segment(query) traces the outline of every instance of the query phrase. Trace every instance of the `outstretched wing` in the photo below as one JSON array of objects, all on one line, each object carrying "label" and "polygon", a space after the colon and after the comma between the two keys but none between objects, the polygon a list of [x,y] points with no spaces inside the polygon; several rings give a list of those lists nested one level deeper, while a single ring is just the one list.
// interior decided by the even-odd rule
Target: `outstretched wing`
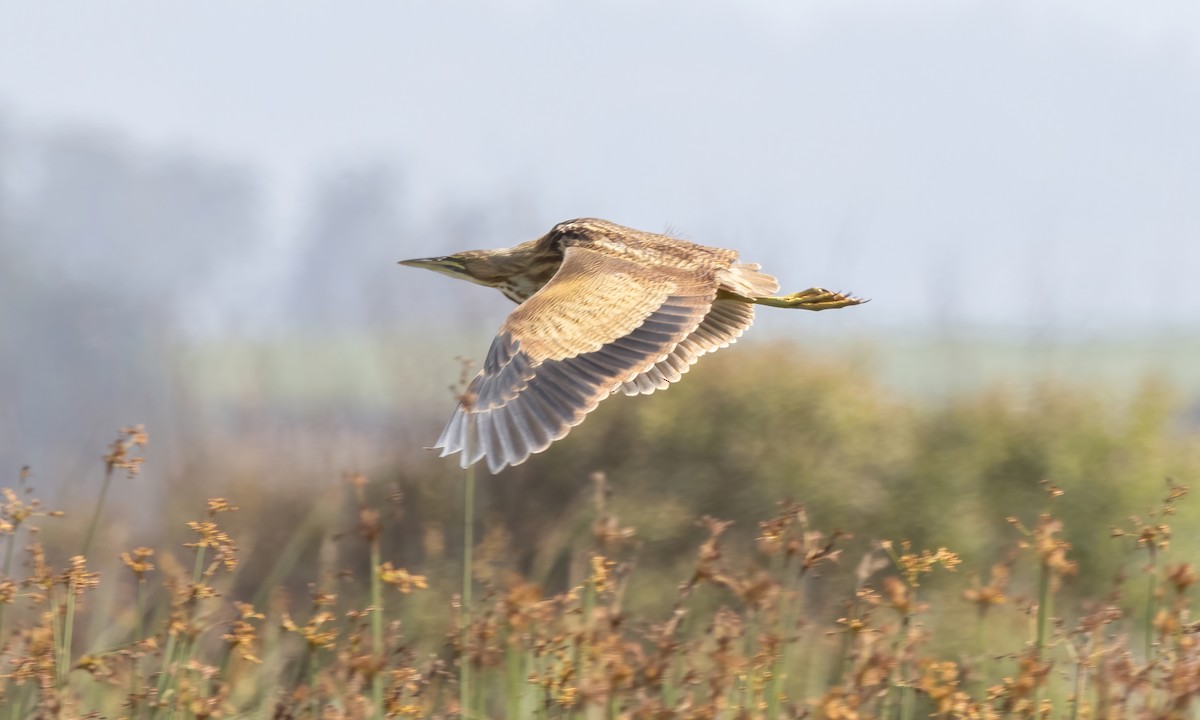
[{"label": "outstretched wing", "polygon": [[489,351],[482,371],[475,377],[437,443],[444,456],[460,451],[463,468],[485,458],[491,473],[522,462],[564,436],[614,390],[668,358],[677,345],[696,330],[714,302],[717,284],[713,274],[639,263],[581,247],[567,247],[562,266],[549,283],[510,313]]},{"label": "outstretched wing", "polygon": [[680,379],[701,356],[733,344],[753,324],[754,314],[753,305],[729,299],[718,298],[712,304],[710,310],[698,327],[674,347],[668,356],[632,379],[622,383],[618,389],[626,395],[650,394],[658,390],[663,390]]},{"label": "outstretched wing", "polygon": [[719,269],[716,275],[720,292],[701,324],[675,347],[667,357],[636,377],[622,384],[619,389],[626,395],[648,394],[664,389],[681,378],[702,355],[730,346],[753,324],[755,307],[744,299],[775,293],[778,289],[778,283],[774,277],[761,272],[759,264],[735,264],[727,268]]}]

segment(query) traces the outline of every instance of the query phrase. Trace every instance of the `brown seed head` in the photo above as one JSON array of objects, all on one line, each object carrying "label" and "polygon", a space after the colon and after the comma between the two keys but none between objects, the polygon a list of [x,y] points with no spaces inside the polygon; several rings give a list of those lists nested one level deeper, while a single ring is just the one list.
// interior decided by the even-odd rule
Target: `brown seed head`
[{"label": "brown seed head", "polygon": [[394,568],[391,562],[384,562],[377,570],[381,581],[396,588],[402,594],[409,594],[415,590],[426,589],[428,585],[425,576],[412,574],[404,568]]},{"label": "brown seed head", "polygon": [[147,547],[139,547],[130,552],[122,552],[120,558],[125,565],[136,575],[139,580],[142,580],[146,574],[154,569],[154,565],[150,562],[150,558],[154,556],[154,550]]}]

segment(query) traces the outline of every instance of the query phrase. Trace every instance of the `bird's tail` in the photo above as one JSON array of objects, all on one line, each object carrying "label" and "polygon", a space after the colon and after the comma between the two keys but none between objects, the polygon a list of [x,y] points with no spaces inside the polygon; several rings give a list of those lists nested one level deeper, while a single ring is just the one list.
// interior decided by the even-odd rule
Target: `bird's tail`
[{"label": "bird's tail", "polygon": [[721,273],[720,279],[723,286],[730,291],[748,298],[752,298],[772,295],[779,290],[779,283],[773,276],[759,271],[760,265],[753,263],[735,264]]}]

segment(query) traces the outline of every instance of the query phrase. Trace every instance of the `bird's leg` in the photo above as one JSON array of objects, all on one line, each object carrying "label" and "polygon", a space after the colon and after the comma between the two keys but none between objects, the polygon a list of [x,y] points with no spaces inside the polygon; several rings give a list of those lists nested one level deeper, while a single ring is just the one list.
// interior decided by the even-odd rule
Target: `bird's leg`
[{"label": "bird's leg", "polygon": [[748,298],[751,303],[774,307],[800,309],[816,311],[839,308],[861,304],[868,301],[849,294],[828,290],[823,288],[816,287],[779,297],[758,297]]}]

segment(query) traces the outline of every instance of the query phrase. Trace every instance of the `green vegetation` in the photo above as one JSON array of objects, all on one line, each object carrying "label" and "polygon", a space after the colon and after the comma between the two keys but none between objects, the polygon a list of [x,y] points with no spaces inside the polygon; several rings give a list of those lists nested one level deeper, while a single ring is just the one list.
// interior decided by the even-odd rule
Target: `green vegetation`
[{"label": "green vegetation", "polygon": [[0,717],[277,718],[467,717],[688,718],[1193,717],[1200,700],[1200,635],[1192,615],[1200,516],[1184,487],[1200,476],[1200,440],[1176,391],[1152,379],[1118,397],[1093,387],[1050,381],[1014,389],[995,385],[924,404],[888,391],[858,362],[819,361],[783,345],[750,347],[704,359],[679,386],[649,399],[613,398],[552,450],[498,477],[475,477],[474,524],[462,527],[464,474],[445,460],[404,450],[390,466],[288,489],[258,476],[274,459],[258,457],[254,432],[194,454],[224,460],[220,474],[197,460],[175,473],[160,535],[141,536],[108,488],[155,464],[137,456],[158,440],[138,427],[123,430],[103,460],[103,485],[67,503],[65,518],[32,499],[28,472],[15,477],[0,506]]}]

